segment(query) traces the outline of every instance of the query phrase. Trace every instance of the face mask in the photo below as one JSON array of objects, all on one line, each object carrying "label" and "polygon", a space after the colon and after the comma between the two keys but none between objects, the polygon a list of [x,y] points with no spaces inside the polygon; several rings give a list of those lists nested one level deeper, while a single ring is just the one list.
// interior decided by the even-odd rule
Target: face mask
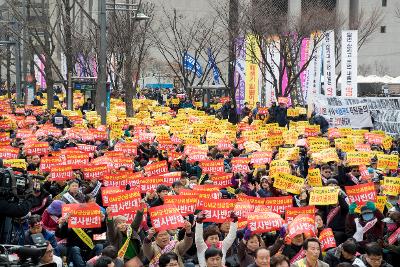
[{"label": "face mask", "polygon": [[388,231],[392,232],[396,230],[397,228],[397,224],[393,223],[389,223],[391,224],[387,224],[387,227]]},{"label": "face mask", "polygon": [[374,214],[372,213],[364,213],[366,214],[362,214],[362,217],[364,221],[369,221],[373,219],[374,218]]}]

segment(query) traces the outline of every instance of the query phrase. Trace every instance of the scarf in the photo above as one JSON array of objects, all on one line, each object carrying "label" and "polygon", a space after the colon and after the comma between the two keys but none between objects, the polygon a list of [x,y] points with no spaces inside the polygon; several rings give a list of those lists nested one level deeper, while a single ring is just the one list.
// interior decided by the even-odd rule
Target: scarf
[{"label": "scarf", "polygon": [[159,259],[162,254],[168,253],[174,250],[176,245],[179,242],[175,240],[173,240],[169,242],[169,244],[156,254],[150,262],[149,265],[149,267],[158,267],[159,265]]}]

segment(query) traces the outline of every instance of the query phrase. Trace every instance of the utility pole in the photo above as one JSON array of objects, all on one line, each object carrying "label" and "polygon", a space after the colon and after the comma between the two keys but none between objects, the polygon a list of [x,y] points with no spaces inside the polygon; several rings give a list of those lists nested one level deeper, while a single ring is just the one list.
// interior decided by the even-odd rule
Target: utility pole
[{"label": "utility pole", "polygon": [[106,84],[107,80],[106,65],[106,53],[107,49],[106,34],[106,0],[98,0],[98,6],[100,7],[100,11],[98,17],[99,22],[100,26],[100,40],[99,44],[100,48],[99,63],[99,69],[97,82],[96,103],[96,108],[101,117],[101,121],[102,125],[106,125],[106,114],[107,116],[106,107]]}]

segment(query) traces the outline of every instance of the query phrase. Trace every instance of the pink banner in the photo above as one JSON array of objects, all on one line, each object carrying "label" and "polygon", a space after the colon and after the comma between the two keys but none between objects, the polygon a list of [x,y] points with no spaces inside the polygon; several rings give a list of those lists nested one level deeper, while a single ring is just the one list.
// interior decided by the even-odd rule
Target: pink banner
[{"label": "pink banner", "polygon": [[[300,67],[300,71],[301,70],[307,61],[309,57],[309,38],[305,38],[302,40],[301,49]],[[303,92],[303,96],[305,93],[305,84],[307,75],[307,71],[305,70],[300,74],[301,85]]]}]

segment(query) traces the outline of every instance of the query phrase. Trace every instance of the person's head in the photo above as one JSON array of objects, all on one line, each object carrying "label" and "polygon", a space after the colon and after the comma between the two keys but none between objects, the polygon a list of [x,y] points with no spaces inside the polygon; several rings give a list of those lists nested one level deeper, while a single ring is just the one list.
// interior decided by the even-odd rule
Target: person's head
[{"label": "person's head", "polygon": [[291,241],[292,244],[297,246],[301,246],[302,245],[304,241],[304,237],[303,234],[299,234],[299,235],[294,236]]},{"label": "person's head", "polygon": [[257,248],[255,252],[255,262],[258,267],[267,267],[269,266],[270,258],[270,251],[265,248]]},{"label": "person's head", "polygon": [[112,258],[106,256],[102,256],[97,259],[95,265],[94,263],[94,267],[114,267],[115,265]]},{"label": "person's head", "polygon": [[61,109],[59,107],[56,112],[59,113],[61,113]]},{"label": "person's head", "polygon": [[159,267],[179,267],[178,257],[176,253],[172,252],[168,252],[161,255],[159,259]]},{"label": "person's head", "polygon": [[47,245],[46,250],[43,256],[41,257],[40,262],[44,264],[54,263],[53,262],[53,256],[54,256],[53,252],[53,248],[51,244],[47,240]]},{"label": "person's head", "polygon": [[114,246],[110,245],[106,247],[102,250],[101,255],[104,256],[111,257],[109,258],[116,259],[118,256],[118,252],[116,248]]},{"label": "person's head", "polygon": [[31,159],[31,161],[34,165],[38,166],[39,165],[41,160],[40,158],[41,157],[37,155],[33,155]]},{"label": "person's head", "polygon": [[330,165],[326,164],[322,166],[321,169],[321,174],[324,178],[329,179],[332,175],[332,169]]},{"label": "person's head", "polygon": [[29,222],[29,230],[31,234],[37,234],[42,232],[43,226],[42,228],[41,216],[36,214],[31,216],[30,215]]},{"label": "person's head", "polygon": [[159,247],[163,248],[169,244],[170,240],[170,235],[167,231],[163,230],[165,231],[161,231],[156,234],[155,239],[156,242]]},{"label": "person's head", "polygon": [[247,248],[251,251],[256,251],[261,245],[261,237],[259,235],[255,234],[251,235],[247,242]]},{"label": "person's head", "polygon": [[339,263],[336,267],[353,267],[353,264],[352,264],[348,262],[343,262]]},{"label": "person's head", "polygon": [[361,175],[359,169],[359,167],[357,166],[352,166],[351,169],[351,174],[356,177],[359,177]]},{"label": "person's head", "polygon": [[87,104],[88,102],[89,104],[92,102],[91,98],[88,98],[87,100]]},{"label": "person's head", "polygon": [[163,197],[169,193],[169,187],[165,185],[159,185],[157,188],[156,193],[157,191],[158,196],[162,199],[165,198]]},{"label": "person's head", "polygon": [[323,228],[324,224],[322,216],[323,215],[317,212],[315,215],[315,221],[317,228],[318,229],[319,229]]},{"label": "person's head", "polygon": [[74,194],[78,193],[79,187],[79,181],[75,179],[73,181],[72,179],[69,183],[69,192],[73,194]]},{"label": "person's head", "polygon": [[123,232],[127,231],[128,226],[127,222],[127,218],[124,216],[120,215],[113,217],[114,224],[117,230]]},{"label": "person's head", "polygon": [[214,248],[216,247],[211,247],[206,250],[205,253],[206,266],[209,267],[221,267],[222,265],[222,259],[223,255],[221,250]]},{"label": "person's head", "polygon": [[271,258],[270,267],[288,267],[290,266],[290,262],[288,258],[282,254],[278,255],[279,254],[275,255]]},{"label": "person's head", "polygon": [[256,107],[260,107],[260,102],[256,102]]},{"label": "person's head", "polygon": [[353,239],[347,239],[342,245],[341,259],[348,261],[352,261],[354,258],[357,252],[357,246]]},{"label": "person's head", "polygon": [[219,225],[220,232],[224,233],[228,233],[230,228],[230,221],[226,221],[222,223],[221,223],[220,227]]},{"label": "person's head", "polygon": [[210,226],[206,228],[203,233],[203,237],[205,242],[208,246],[216,246],[219,241],[219,237],[220,231],[219,233],[218,227],[214,226]]},{"label": "person's head", "polygon": [[365,248],[366,256],[365,258],[368,263],[371,267],[380,267],[383,259],[383,252],[381,247],[378,243],[374,242],[370,243],[368,243]]},{"label": "person's head", "polygon": [[361,216],[363,220],[367,222],[368,221],[369,221],[373,220],[375,216],[372,210],[370,209],[366,206],[362,206],[361,209]]},{"label": "person's head", "polygon": [[313,261],[313,262],[317,261],[320,255],[321,251],[321,246],[319,240],[315,238],[309,238],[304,241],[303,248],[305,252],[306,250],[306,256],[309,261]]},{"label": "person's head", "polygon": [[178,194],[179,194],[180,190],[184,187],[182,183],[179,181],[175,181],[174,183],[173,181],[172,187],[175,193]]}]

